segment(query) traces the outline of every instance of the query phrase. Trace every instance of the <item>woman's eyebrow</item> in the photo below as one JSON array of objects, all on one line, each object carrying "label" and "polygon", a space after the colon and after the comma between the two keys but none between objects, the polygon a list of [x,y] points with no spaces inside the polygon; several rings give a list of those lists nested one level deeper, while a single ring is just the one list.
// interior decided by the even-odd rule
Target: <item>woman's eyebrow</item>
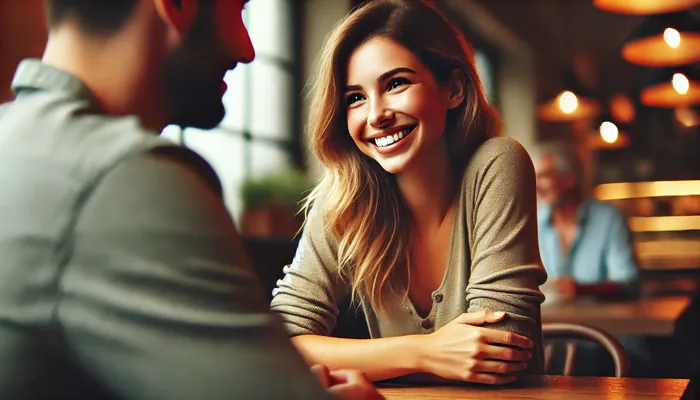
[{"label": "woman's eyebrow", "polygon": [[384,81],[395,75],[399,73],[410,73],[416,75],[417,73],[413,70],[409,68],[405,67],[397,67],[380,75],[377,81],[380,82]]},{"label": "woman's eyebrow", "polygon": [[[410,73],[416,75],[417,73],[413,70],[409,68],[405,67],[398,67],[383,73],[377,78],[377,82],[382,82],[388,79],[397,74],[402,73]],[[356,91],[362,89],[361,85],[350,85],[345,88],[345,92]]]}]

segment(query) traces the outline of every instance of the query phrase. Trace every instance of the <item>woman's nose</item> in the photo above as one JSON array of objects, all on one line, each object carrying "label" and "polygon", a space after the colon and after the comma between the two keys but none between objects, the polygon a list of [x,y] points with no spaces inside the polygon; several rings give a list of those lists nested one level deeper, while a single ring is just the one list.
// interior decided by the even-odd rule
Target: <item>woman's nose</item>
[{"label": "woman's nose", "polygon": [[391,124],[394,117],[394,113],[380,102],[375,102],[371,107],[370,112],[368,117],[368,121],[370,125],[376,128],[383,128]]}]

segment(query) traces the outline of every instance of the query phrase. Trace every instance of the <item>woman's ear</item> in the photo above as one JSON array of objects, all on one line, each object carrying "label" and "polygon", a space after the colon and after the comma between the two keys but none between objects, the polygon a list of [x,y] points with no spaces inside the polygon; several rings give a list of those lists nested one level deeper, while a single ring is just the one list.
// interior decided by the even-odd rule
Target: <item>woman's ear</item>
[{"label": "woman's ear", "polygon": [[466,81],[466,77],[462,71],[458,69],[453,69],[451,73],[450,78],[447,85],[449,98],[449,109],[453,109],[461,105],[464,101]]},{"label": "woman's ear", "polygon": [[199,0],[153,0],[155,4],[158,14],[163,21],[172,31],[176,33],[179,38],[183,37],[193,24],[195,20],[197,12]]}]

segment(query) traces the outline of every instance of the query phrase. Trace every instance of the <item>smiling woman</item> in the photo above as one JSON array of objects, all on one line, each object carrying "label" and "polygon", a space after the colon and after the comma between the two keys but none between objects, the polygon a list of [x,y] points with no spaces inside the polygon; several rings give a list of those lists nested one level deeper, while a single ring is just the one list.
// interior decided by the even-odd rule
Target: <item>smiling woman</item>
[{"label": "smiling woman", "polygon": [[[341,22],[329,37],[324,50],[310,120],[310,141],[325,168],[323,178],[306,202],[307,217],[299,252],[276,289],[271,309],[283,316],[293,341],[310,363],[324,363],[333,368],[359,368],[376,381],[420,372],[450,379],[491,384],[511,383],[521,371],[542,372],[542,359],[539,286],[545,279],[537,244],[534,169],[525,149],[512,139],[496,138],[500,124],[494,109],[487,104],[475,65],[473,52],[460,32],[454,28],[432,2],[419,0],[375,0],[361,7]],[[363,307],[372,339],[353,340],[328,337],[336,324],[339,303],[348,295]]]},{"label": "smiling woman", "polygon": [[[460,73],[456,70],[449,84],[440,84],[429,70],[411,51],[389,38],[378,36],[367,41],[353,52],[348,62],[347,85],[347,124],[349,132],[358,149],[378,163],[386,172],[403,175],[416,157],[428,157],[432,160],[422,160],[420,164],[427,162],[445,163],[447,156],[446,146],[433,146],[442,138],[448,111],[461,105],[464,101],[464,90]],[[426,149],[432,149],[428,155]]]}]

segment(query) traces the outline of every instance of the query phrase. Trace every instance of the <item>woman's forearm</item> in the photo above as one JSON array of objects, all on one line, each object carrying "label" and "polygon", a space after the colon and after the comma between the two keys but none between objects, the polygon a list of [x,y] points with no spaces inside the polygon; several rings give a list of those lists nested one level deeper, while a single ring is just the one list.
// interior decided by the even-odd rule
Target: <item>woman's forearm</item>
[{"label": "woman's forearm", "polygon": [[419,363],[423,349],[422,336],[414,335],[375,339],[347,339],[313,335],[303,335],[292,338],[292,342],[310,365],[317,364],[323,364],[332,369],[356,369],[365,373],[370,380],[378,381],[420,372]]}]

